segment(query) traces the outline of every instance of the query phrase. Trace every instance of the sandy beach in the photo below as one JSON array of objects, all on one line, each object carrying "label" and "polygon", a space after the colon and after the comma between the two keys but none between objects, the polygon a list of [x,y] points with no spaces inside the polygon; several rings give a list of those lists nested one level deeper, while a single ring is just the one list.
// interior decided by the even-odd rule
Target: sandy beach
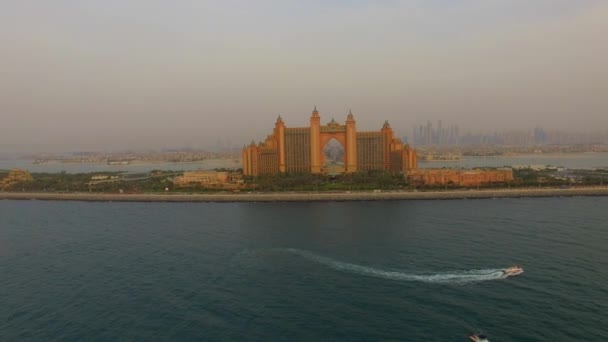
[{"label": "sandy beach", "polygon": [[15,200],[59,200],[82,201],[145,202],[294,202],[317,201],[366,201],[389,200],[435,200],[458,199],[514,198],[527,197],[561,197],[584,196],[608,196],[608,187],[582,187],[562,189],[553,188],[539,189],[504,189],[425,191],[397,191],[375,192],[330,192],[308,193],[287,192],[265,193],[229,193],[207,194],[180,194],[176,193],[168,194],[163,193],[155,194],[121,194],[87,193],[37,193],[15,192],[0,192],[0,199]]}]

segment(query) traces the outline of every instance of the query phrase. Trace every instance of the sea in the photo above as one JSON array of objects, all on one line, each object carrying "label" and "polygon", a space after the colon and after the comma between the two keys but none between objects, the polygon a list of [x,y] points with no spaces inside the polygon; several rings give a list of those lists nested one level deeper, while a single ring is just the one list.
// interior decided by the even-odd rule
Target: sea
[{"label": "sea", "polygon": [[[8,170],[14,168],[26,169],[32,172],[44,172],[55,173],[64,172],[68,173],[117,172],[138,173],[156,170],[181,170],[186,171],[203,169],[208,170],[218,168],[241,168],[241,162],[237,159],[212,159],[196,162],[173,163],[169,162],[141,162],[124,165],[109,165],[105,163],[66,163],[54,162],[38,164],[33,164],[34,160],[20,158],[15,155],[0,155],[0,170]],[[540,154],[526,154],[511,156],[465,156],[455,161],[419,161],[419,168],[458,168],[493,167],[543,165],[547,165],[569,169],[585,169],[608,168],[608,153],[562,153]]]},{"label": "sea", "polygon": [[106,163],[64,163],[58,162],[38,163],[34,163],[34,160],[15,157],[0,157],[0,170],[9,170],[15,168],[25,169],[34,173],[56,173],[65,172],[71,174],[83,173],[106,172],[145,173],[154,170],[179,171],[210,170],[218,168],[231,168],[236,169],[242,167],[240,160],[230,159],[210,159],[202,161],[192,162],[135,162],[130,164],[120,165],[110,165]]},{"label": "sea", "polygon": [[538,166],[547,166],[560,167],[568,169],[585,169],[608,168],[608,153],[602,152],[591,152],[587,153],[552,153],[524,154],[508,156],[463,156],[461,159],[452,161],[427,161],[419,160],[419,168],[466,168],[464,169],[479,167],[515,167]]},{"label": "sea", "polygon": [[[24,201],[0,200],[0,341],[464,341],[471,332],[483,333],[492,341],[608,341],[608,197],[572,197],[564,198],[350,202],[253,203],[147,203]],[[500,270],[515,264],[524,268],[524,274],[506,278]]]}]

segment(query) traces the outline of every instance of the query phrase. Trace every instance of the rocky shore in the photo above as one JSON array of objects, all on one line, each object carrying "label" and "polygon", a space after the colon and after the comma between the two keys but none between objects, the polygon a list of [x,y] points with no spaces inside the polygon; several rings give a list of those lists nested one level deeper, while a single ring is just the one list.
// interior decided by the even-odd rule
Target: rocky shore
[{"label": "rocky shore", "polygon": [[349,201],[424,200],[465,199],[540,197],[602,196],[608,196],[608,187],[582,187],[562,189],[551,188],[539,189],[503,189],[423,191],[356,192],[282,193],[231,193],[209,194],[114,194],[92,193],[37,193],[15,192],[0,192],[0,199],[21,200],[55,200],[88,201],[144,202],[298,202],[321,201]]}]

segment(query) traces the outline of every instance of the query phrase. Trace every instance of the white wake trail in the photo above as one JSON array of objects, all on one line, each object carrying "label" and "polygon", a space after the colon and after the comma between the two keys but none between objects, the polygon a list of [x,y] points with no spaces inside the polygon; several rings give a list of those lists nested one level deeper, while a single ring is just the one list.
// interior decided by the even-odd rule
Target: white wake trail
[{"label": "white wake trail", "polygon": [[287,248],[285,251],[326,266],[336,270],[340,271],[381,278],[404,281],[416,281],[432,283],[454,283],[459,284],[484,281],[495,280],[506,278],[506,276],[501,269],[482,269],[463,271],[455,271],[447,273],[427,274],[429,275],[407,273],[394,271],[388,271],[371,267],[342,262],[306,251],[292,248]]}]

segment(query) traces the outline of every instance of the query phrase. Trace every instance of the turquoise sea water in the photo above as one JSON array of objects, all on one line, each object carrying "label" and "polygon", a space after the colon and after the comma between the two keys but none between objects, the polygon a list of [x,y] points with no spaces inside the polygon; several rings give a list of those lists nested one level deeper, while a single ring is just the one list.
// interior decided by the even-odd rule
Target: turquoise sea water
[{"label": "turquoise sea water", "polygon": [[154,170],[200,170],[198,169],[208,170],[218,168],[241,168],[241,163],[232,159],[213,159],[196,162],[184,162],[180,163],[164,162],[136,163],[125,165],[109,165],[106,163],[63,163],[55,162],[38,164],[34,164],[32,160],[13,157],[4,159],[0,158],[0,170],[9,170],[15,168],[27,169],[31,172],[48,173],[57,173],[61,172],[72,173],[113,172],[129,172],[133,173],[146,172]]},{"label": "turquoise sea water", "polygon": [[[535,154],[511,156],[494,156],[488,157],[466,156],[457,161],[438,161],[428,162],[420,161],[419,168],[440,168],[444,167],[451,168],[495,167],[537,165],[549,165],[575,169],[608,168],[608,153],[568,153],[566,154]],[[68,173],[99,172],[109,171],[116,172],[120,171],[129,172],[147,172],[153,170],[189,170],[223,168],[241,168],[240,162],[232,159],[218,160],[208,160],[200,162],[184,163],[137,163],[129,165],[109,165],[101,163],[95,164],[61,163],[33,164],[33,160],[19,159],[15,156],[5,157],[0,156],[0,170],[8,170],[14,168],[22,168],[27,169],[31,172],[47,172],[56,173],[64,171]]]},{"label": "turquoise sea water", "polygon": [[475,156],[466,156],[459,160],[455,161],[433,161],[429,162],[419,161],[419,167],[424,168],[464,168],[487,167],[521,166],[538,165],[548,165],[570,169],[583,169],[608,168],[608,153],[551,153],[547,154],[529,154],[509,156],[489,156],[485,157]]},{"label": "turquoise sea water", "polygon": [[[469,331],[483,331],[493,341],[608,341],[608,224],[608,197],[571,198],[315,203],[101,203],[0,200],[0,341],[98,341],[207,340],[212,341],[257,340],[306,341],[327,340],[367,341],[376,340],[433,341],[466,341]],[[513,264],[522,265],[526,272],[517,277],[503,278],[498,270]]]}]

